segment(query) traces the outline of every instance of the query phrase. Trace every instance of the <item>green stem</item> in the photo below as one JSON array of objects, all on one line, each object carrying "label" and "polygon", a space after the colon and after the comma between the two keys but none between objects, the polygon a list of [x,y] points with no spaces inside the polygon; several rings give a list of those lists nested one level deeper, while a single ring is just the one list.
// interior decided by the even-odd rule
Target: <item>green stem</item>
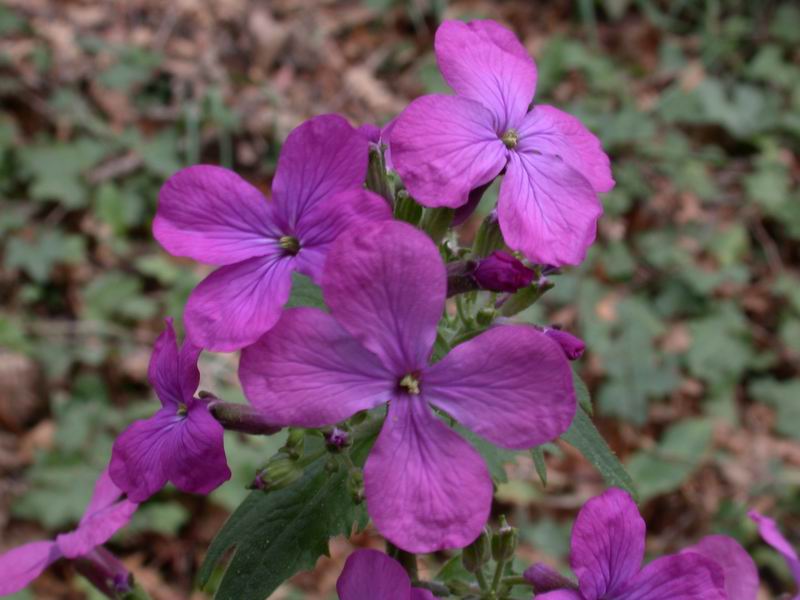
[{"label": "green stem", "polygon": [[506,563],[506,559],[501,559],[497,561],[493,578],[491,588],[494,592],[498,591],[502,577],[504,568]]},{"label": "green stem", "polygon": [[511,587],[519,585],[524,585],[532,588],[533,584],[522,576],[511,576],[503,579],[502,581],[503,585]]},{"label": "green stem", "polygon": [[475,572],[475,576],[479,584],[481,591],[485,593],[489,591],[490,589],[485,577],[482,569],[479,569]]}]

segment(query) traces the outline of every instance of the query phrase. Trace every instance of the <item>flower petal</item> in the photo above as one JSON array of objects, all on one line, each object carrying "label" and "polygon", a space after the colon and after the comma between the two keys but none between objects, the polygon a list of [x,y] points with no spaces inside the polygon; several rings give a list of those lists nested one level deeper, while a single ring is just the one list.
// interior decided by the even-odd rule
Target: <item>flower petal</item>
[{"label": "flower petal", "polygon": [[479,535],[489,516],[493,489],[491,478],[483,460],[474,448],[432,414],[424,402],[417,398],[400,396],[391,402],[386,421],[365,465],[365,490],[368,512],[381,535],[408,552],[423,553],[468,545]]},{"label": "flower petal", "polygon": [[213,351],[224,352],[234,351],[253,343],[276,323],[291,292],[291,274],[295,262],[293,258],[275,256],[253,258],[234,265],[224,266],[213,272],[194,289],[187,302],[184,318],[188,336],[194,344]]},{"label": "flower petal", "polygon": [[586,600],[584,596],[579,592],[572,590],[559,590],[555,591],[551,591],[543,594],[536,594],[535,599],[538,600]]},{"label": "flower petal", "polygon": [[411,593],[411,583],[408,575],[399,563],[384,553],[369,549],[354,551],[348,558],[336,585],[339,600],[408,600]]},{"label": "flower petal", "polygon": [[200,165],[186,168],[173,175],[164,185],[159,194],[158,210],[153,225],[153,235],[167,251],[176,256],[185,256],[207,264],[220,265],[232,264],[246,259],[271,253],[276,245],[276,239],[282,235],[276,224],[272,206],[258,190],[230,170],[214,166]]},{"label": "flower petal", "polygon": [[362,226],[372,222],[392,219],[392,212],[387,202],[380,196],[364,189],[341,192],[323,199],[301,216],[297,228],[297,235],[301,248],[297,258],[297,270],[310,277],[317,283],[321,283],[324,263],[331,246],[335,239],[348,228]]},{"label": "flower petal", "polygon": [[718,564],[723,569],[727,600],[755,600],[758,594],[759,580],[757,569],[753,560],[737,541],[727,536],[721,535],[711,535],[703,538],[695,545],[685,549],[682,553],[695,552]]},{"label": "flower petal", "polygon": [[526,113],[535,93],[537,72],[535,64],[513,32],[492,21],[477,20],[466,23],[459,21],[446,21],[438,28],[435,38],[435,51],[440,69],[445,80],[458,95],[480,102],[493,113],[495,130],[501,133],[510,128],[516,127]]},{"label": "flower petal", "polygon": [[198,403],[189,409],[187,416],[173,428],[168,444],[171,448],[168,455],[163,457],[166,462],[166,470],[169,480],[180,490],[187,493],[208,494],[230,478],[231,474],[226,458],[223,439],[224,431],[222,425],[209,413],[205,404]]},{"label": "flower petal", "polygon": [[164,457],[171,430],[180,418],[173,409],[166,408],[160,410],[148,419],[135,421],[115,440],[112,451],[109,473],[112,480],[133,502],[143,502],[163,487],[168,481]]},{"label": "flower petal", "polygon": [[800,585],[800,560],[795,550],[782,534],[774,520],[751,509],[747,515],[757,524],[759,533],[763,540],[782,555],[799,587]]},{"label": "flower petal", "polygon": [[412,588],[410,596],[410,600],[436,600],[436,598],[431,591],[421,588]]},{"label": "flower petal", "polygon": [[55,542],[49,541],[38,541],[29,543],[10,550],[0,555],[0,594],[4,596],[13,594],[23,589],[34,580],[50,565],[62,557]]},{"label": "flower petal", "polygon": [[596,237],[596,224],[602,213],[602,207],[589,181],[559,158],[546,155],[537,155],[512,152],[506,174],[500,188],[498,204],[498,216],[504,239],[511,248],[521,250],[530,261],[554,266],[577,265],[585,258],[586,251]]},{"label": "flower petal", "polygon": [[202,350],[187,340],[179,351],[172,318],[167,318],[165,329],[156,340],[148,369],[148,380],[155,390],[163,406],[177,408],[178,403],[185,402],[191,399],[199,384],[199,371],[197,365],[197,361]]},{"label": "flower petal", "polygon": [[119,500],[123,492],[113,481],[110,476],[108,468],[106,468],[101,474],[95,484],[93,494],[87,506],[81,519],[81,523],[86,521],[96,514],[106,509]]},{"label": "flower petal", "polygon": [[138,508],[138,504],[126,499],[115,503],[81,521],[77,529],[71,532],[59,535],[55,540],[62,554],[68,558],[74,558],[82,556],[90,552],[96,547],[105,543],[118,531],[127,525]]},{"label": "flower petal", "polygon": [[410,225],[397,221],[387,221],[349,230],[338,238],[328,256],[323,279],[323,296],[334,317],[348,332],[382,360],[385,366],[398,376],[421,369],[426,365],[436,337],[437,324],[443,312],[446,292],[446,272],[437,248],[425,234]]},{"label": "flower petal", "polygon": [[525,117],[518,131],[520,137],[517,151],[525,153],[536,152],[560,158],[570,167],[582,175],[589,181],[596,192],[607,192],[614,188],[615,183],[612,177],[609,158],[605,153],[598,138],[592,133],[574,116],[547,105],[537,105]]},{"label": "flower petal", "polygon": [[368,140],[362,133],[352,127],[343,117],[331,113],[315,117],[303,123],[291,132],[282,147],[272,187],[276,209],[289,230],[294,230],[303,214],[324,198],[345,190],[361,188],[365,180],[368,160]]},{"label": "flower petal", "polygon": [[297,308],[287,310],[276,326],[257,342],[242,351],[239,369],[239,378],[248,401],[261,410],[270,421],[277,424],[307,427],[317,427],[338,423],[359,411],[375,407],[388,401],[396,384],[396,379],[382,364],[378,358],[354,339],[328,314],[316,309]]},{"label": "flower petal", "polygon": [[527,448],[553,440],[567,430],[574,416],[577,405],[570,366],[558,345],[532,326],[505,325],[495,327],[456,347],[445,357],[422,374],[419,386],[425,399],[443,409],[460,423],[495,444],[507,448]]},{"label": "flower petal", "polygon": [[583,506],[575,522],[572,533],[570,563],[578,579],[581,592],[588,600],[615,596],[640,569],[644,554],[646,527],[631,496],[623,490],[612,488],[601,495],[590,500]]},{"label": "flower petal", "polygon": [[619,592],[613,599],[617,600],[727,600],[724,588],[724,578],[722,570],[716,563],[695,553],[688,553],[666,556],[653,561],[629,582],[625,590]]},{"label": "flower petal", "polygon": [[491,112],[476,102],[465,98],[441,95],[429,95],[414,99],[397,118],[391,134],[391,148],[393,164],[411,195],[421,204],[431,207],[443,206],[456,208],[467,203],[471,190],[488,183],[498,175],[506,164],[508,152],[493,125]]}]

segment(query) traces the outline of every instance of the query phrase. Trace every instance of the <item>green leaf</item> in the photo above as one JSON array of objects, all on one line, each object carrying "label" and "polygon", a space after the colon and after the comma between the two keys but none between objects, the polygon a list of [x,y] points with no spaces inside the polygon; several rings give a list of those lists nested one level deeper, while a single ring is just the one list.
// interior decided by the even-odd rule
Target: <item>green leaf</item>
[{"label": "green leaf", "polygon": [[629,460],[628,467],[636,482],[643,501],[655,496],[675,490],[699,467],[705,454],[710,446],[712,434],[712,420],[699,418],[687,420],[672,426],[667,430],[656,448],[638,452]]},{"label": "green leaf", "polygon": [[573,383],[578,403],[590,416],[594,413],[589,391],[585,383],[578,373],[574,365],[572,367]]},{"label": "green leaf", "polygon": [[800,381],[796,380],[784,381],[777,381],[769,379],[760,379],[751,383],[748,387],[748,393],[756,400],[772,406],[776,409],[777,415],[775,427],[779,433],[789,438],[800,439],[800,390]]},{"label": "green leaf", "polygon": [[496,484],[509,482],[504,466],[508,463],[513,462],[517,453],[514,451],[501,448],[479,437],[469,430],[457,424],[453,427],[461,436],[468,440],[471,445],[475,448],[485,461],[492,477]]},{"label": "green leaf", "polygon": [[[350,535],[354,525],[365,526],[367,519],[364,505],[354,503],[348,484],[348,469],[342,465],[333,474],[326,468],[330,457],[327,453],[307,467],[302,477],[285,488],[267,493],[260,491],[253,491],[232,515],[212,543],[198,577],[201,586],[207,586],[216,568],[232,547],[236,549],[215,595],[216,600],[265,599],[286,580],[299,571],[312,568],[321,555],[328,555],[328,539],[337,535]],[[364,460],[375,436],[369,436],[354,447],[353,458],[357,465]]]},{"label": "green leaf", "polygon": [[33,240],[16,236],[9,241],[6,249],[5,264],[6,268],[11,269],[19,268],[24,271],[34,280],[39,283],[44,283],[48,278],[54,266],[58,264],[78,264],[84,259],[85,251],[85,239],[77,235],[66,234],[58,229],[41,231]]},{"label": "green leaf", "polygon": [[320,287],[315,284],[307,277],[294,272],[292,275],[292,290],[291,295],[286,305],[286,308],[297,307],[313,307],[322,309],[326,309],[322,294]]},{"label": "green leaf", "polygon": [[637,492],[633,481],[618,458],[610,448],[588,415],[583,409],[579,408],[576,412],[574,420],[568,431],[562,435],[561,439],[578,449],[589,462],[596,468],[608,485],[624,489],[637,499]]}]

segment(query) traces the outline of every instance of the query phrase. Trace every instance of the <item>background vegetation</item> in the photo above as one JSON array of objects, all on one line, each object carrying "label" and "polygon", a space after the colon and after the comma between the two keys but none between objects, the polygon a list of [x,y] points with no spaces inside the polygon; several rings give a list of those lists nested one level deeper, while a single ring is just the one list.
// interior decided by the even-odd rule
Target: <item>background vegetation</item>
[{"label": "background vegetation", "polygon": [[[800,163],[800,8],[793,2],[742,0],[454,1],[214,0],[2,0],[0,12],[0,550],[59,531],[78,519],[115,436],[129,421],[152,411],[155,400],[145,381],[149,351],[165,315],[180,316],[188,292],[206,274],[201,266],[171,258],[154,243],[149,230],[160,184],[179,167],[203,161],[231,167],[267,190],[282,140],[291,128],[316,113],[340,112],[356,123],[387,121],[417,94],[444,90],[432,52],[432,33],[441,18],[493,17],[517,30],[539,65],[538,99],[577,114],[601,137],[611,157],[618,186],[606,199],[599,240],[583,267],[560,276],[532,316],[542,323],[557,323],[585,338],[590,349],[578,365],[595,398],[597,422],[638,483],[653,553],[669,552],[710,532],[731,533],[751,550],[761,569],[765,599],[791,586],[784,564],[758,541],[744,511],[754,506],[780,520],[790,539],[800,544]],[[165,491],[145,506],[113,545],[155,599],[186,598],[206,547],[258,468],[282,440],[229,437],[225,440],[235,480],[206,499]],[[512,456],[496,509],[520,527],[527,558],[564,566],[571,520],[582,503],[603,488],[601,477],[568,446],[554,445],[547,451],[548,479],[545,491],[528,454]],[[328,599],[351,543],[336,539],[329,558],[276,593],[275,598]],[[202,386],[229,400],[240,399],[233,354],[204,356]],[[92,598],[88,588],[65,566],[50,570],[23,598]],[[378,545],[369,532],[354,543]],[[464,227],[465,238],[473,234],[477,219]]]}]

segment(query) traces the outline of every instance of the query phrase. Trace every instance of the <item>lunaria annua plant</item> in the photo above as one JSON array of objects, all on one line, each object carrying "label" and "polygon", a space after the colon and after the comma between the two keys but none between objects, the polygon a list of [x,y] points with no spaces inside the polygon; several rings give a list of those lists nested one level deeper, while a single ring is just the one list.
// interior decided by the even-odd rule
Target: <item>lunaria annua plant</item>
[{"label": "lunaria annua plant", "polygon": [[[348,559],[336,585],[341,600],[419,600],[443,597],[495,599],[534,597],[550,600],[756,600],[758,580],[754,563],[735,540],[718,534],[645,564],[645,523],[635,506],[635,486],[593,426],[588,402],[577,400],[580,383],[569,364],[585,351],[582,340],[550,324],[526,323],[519,315],[553,286],[552,277],[562,267],[580,264],[594,239],[602,208],[599,195],[614,188],[609,161],[597,138],[574,117],[554,107],[534,103],[537,66],[511,31],[492,21],[448,22],[437,29],[435,47],[441,73],[455,94],[418,97],[386,127],[354,127],[339,115],[321,115],[297,126],[283,145],[269,198],[228,169],[196,165],[178,172],[162,186],[153,231],[166,252],[218,267],[190,294],[183,320],[187,338],[179,345],[170,319],[154,346],[148,377],[162,406],[148,419],[133,423],[117,440],[86,513],[75,531],[13,549],[0,557],[0,594],[21,590],[57,559],[69,559],[101,592],[112,598],[147,598],[122,564],[103,546],[143,502],[169,482],[185,493],[207,494],[231,478],[223,445],[224,430],[270,436],[288,427],[285,445],[256,473],[250,493],[213,541],[198,578],[202,588],[213,582],[217,599],[260,600],[327,551],[328,538],[372,525],[386,541],[386,551],[358,549]],[[581,450],[609,483],[609,490],[584,504],[571,531],[571,579],[542,564],[519,568],[516,530],[501,517],[498,529],[488,527],[501,449],[532,451],[541,475],[545,475],[540,446],[561,437]],[[228,402],[198,390],[198,358],[202,352],[241,352],[239,378],[249,405]],[[469,247],[452,230],[474,210],[486,188],[499,177],[499,199]],[[754,513],[764,539],[779,551],[799,579],[798,556],[769,519]],[[452,557],[437,577],[421,577],[416,554],[440,551]]]}]

